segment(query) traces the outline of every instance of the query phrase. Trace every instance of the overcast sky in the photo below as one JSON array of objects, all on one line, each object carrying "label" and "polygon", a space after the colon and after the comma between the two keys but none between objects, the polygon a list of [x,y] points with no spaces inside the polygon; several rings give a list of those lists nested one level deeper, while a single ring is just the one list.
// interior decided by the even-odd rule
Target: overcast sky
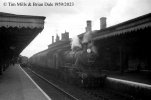
[{"label": "overcast sky", "polygon": [[[99,19],[102,17],[107,17],[107,27],[114,25],[133,18],[146,14],[151,12],[151,0],[0,0],[0,12],[15,13],[13,14],[29,15],[46,16],[45,24],[45,28],[44,29],[24,50],[21,54],[22,55],[27,56],[29,57],[33,55],[33,54],[48,48],[48,45],[51,44],[51,37],[52,35],[56,36],[56,33],[60,35],[61,33],[65,32],[65,30],[69,32],[71,38],[78,34],[83,33],[85,30],[86,24],[86,20],[92,20],[92,29],[94,30],[99,29]],[[37,3],[41,3],[48,2],[46,3],[63,2],[73,2],[75,6],[58,6],[60,7],[54,6],[34,6],[29,7],[25,6],[24,7],[14,6],[4,6],[4,2],[8,4],[8,2],[15,3],[20,2],[31,3],[35,2]]]}]

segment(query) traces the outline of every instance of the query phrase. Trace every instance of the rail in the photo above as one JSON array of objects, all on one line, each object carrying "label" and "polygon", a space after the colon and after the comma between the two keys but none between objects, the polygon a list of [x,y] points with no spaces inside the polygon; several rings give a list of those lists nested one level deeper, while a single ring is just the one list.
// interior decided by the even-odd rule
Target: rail
[{"label": "rail", "polygon": [[49,81],[47,79],[33,71],[29,68],[28,68],[31,72],[46,82],[51,85],[62,93],[68,97],[73,100],[80,100],[69,93],[62,89],[60,87]]}]

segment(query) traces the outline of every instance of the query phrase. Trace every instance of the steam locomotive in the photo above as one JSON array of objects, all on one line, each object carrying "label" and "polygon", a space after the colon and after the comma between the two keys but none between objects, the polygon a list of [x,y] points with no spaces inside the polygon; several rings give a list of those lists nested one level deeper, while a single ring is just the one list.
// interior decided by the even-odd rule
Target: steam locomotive
[{"label": "steam locomotive", "polygon": [[[40,70],[44,68],[49,68],[49,73],[52,73],[50,74],[58,79],[59,79],[69,83],[84,87],[96,87],[103,86],[104,81],[106,76],[101,74],[101,69],[99,68],[97,59],[98,57],[97,55],[92,47],[88,47],[88,44],[83,44],[82,48],[79,48],[77,47],[72,50],[66,47],[60,47],[62,46],[61,44],[58,48],[56,47],[49,50],[49,49],[39,53],[33,56],[29,59],[31,65],[34,65],[35,67],[39,66]],[[70,43],[67,43],[68,47],[69,47]]]}]

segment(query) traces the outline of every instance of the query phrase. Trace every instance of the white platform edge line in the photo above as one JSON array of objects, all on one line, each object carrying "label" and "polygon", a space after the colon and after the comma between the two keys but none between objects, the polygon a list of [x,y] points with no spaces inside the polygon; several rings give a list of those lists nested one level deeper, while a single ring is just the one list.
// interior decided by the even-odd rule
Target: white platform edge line
[{"label": "white platform edge line", "polygon": [[21,69],[27,76],[34,84],[44,95],[48,100],[53,100],[43,91],[33,79],[22,69],[20,65],[19,66]]},{"label": "white platform edge line", "polygon": [[143,87],[150,88],[151,90],[151,85],[150,85],[143,83],[135,82],[121,79],[109,77],[106,78],[109,79],[119,81],[126,84],[127,83],[133,85],[142,86]]}]

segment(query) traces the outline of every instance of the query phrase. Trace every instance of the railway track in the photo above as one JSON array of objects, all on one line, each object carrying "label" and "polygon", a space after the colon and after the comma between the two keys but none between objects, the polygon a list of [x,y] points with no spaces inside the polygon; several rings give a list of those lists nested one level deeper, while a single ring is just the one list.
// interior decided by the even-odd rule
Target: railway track
[{"label": "railway track", "polygon": [[[62,95],[62,96],[61,100],[76,100],[80,100],[80,99],[72,95],[61,88],[53,83],[47,80],[47,79],[33,71],[28,68],[29,69],[25,69],[24,67],[24,69],[34,80],[35,81],[36,80],[36,84],[37,82],[37,81],[41,81],[42,80],[42,81],[43,81],[50,85],[48,88],[53,87],[54,89],[52,91],[55,92],[53,91],[55,88],[56,91],[57,92],[59,92],[56,94]],[[50,94],[46,92],[47,94],[48,95],[52,98],[51,92]],[[59,97],[56,98],[55,96],[54,99],[51,100],[59,100],[61,99],[56,99]],[[37,80],[37,79],[34,78],[38,77],[38,79],[42,79],[41,80]],[[44,89],[44,91],[47,89],[41,88]],[[40,85],[40,87],[42,86],[39,84],[37,85]]]},{"label": "railway track", "polygon": [[[47,75],[45,72],[42,72],[46,74],[42,74],[41,76],[41,74],[37,72],[37,73],[28,68],[27,70],[29,71],[36,76],[39,77],[39,78],[47,83],[52,86],[68,98],[70,99],[64,99],[67,100],[135,100],[131,98],[127,98],[127,96],[124,96],[118,93],[118,94],[113,91],[105,89],[91,89],[81,88],[79,89],[77,86],[76,89],[68,87],[68,89],[72,90],[71,91],[65,90],[67,89],[63,87],[57,84],[57,86],[55,82],[51,82],[51,79]],[[78,96],[71,92],[72,91],[76,91],[76,93],[80,93],[79,94],[81,93],[81,96]],[[82,94],[83,91],[86,94]],[[84,98],[83,96],[86,95],[85,97],[87,98]],[[59,99],[54,99],[57,100],[61,100]],[[77,91],[78,89],[81,91]]]}]

